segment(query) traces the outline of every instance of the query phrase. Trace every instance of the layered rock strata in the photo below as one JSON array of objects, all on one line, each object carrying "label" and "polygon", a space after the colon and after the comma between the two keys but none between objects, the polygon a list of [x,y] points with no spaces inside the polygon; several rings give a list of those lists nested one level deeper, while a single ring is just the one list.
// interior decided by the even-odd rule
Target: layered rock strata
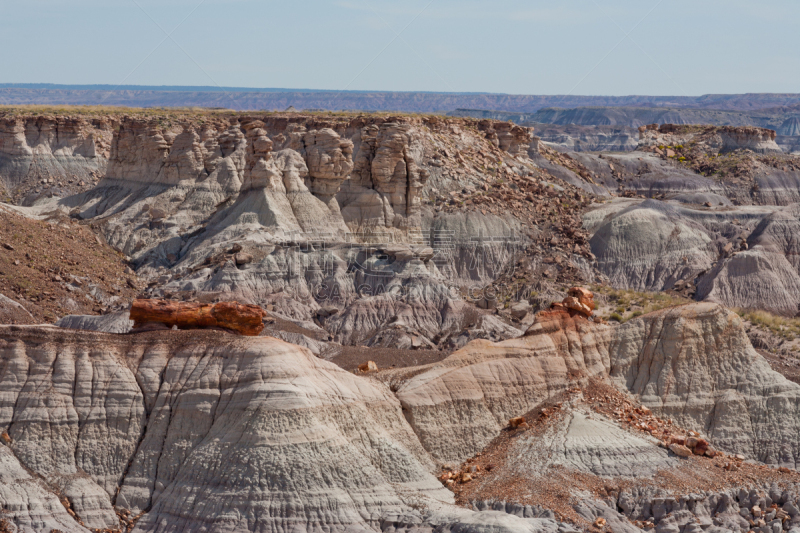
[{"label": "layered rock strata", "polygon": [[[18,461],[37,478],[58,486],[87,527],[113,527],[107,520],[116,518],[110,505],[142,515],[135,531],[202,528],[252,531],[375,528],[382,519],[409,511],[403,495],[409,492],[447,502],[453,498],[428,471],[433,466],[403,418],[399,403],[385,386],[350,374],[296,346],[266,337],[247,339],[220,333],[155,332],[124,336],[33,327],[0,326],[0,431],[9,434],[10,444],[0,447],[0,461]],[[48,525],[64,520],[63,508],[43,484],[39,494],[11,485],[11,492],[0,490],[0,505],[7,506],[16,498],[38,498],[51,508]],[[17,525],[30,519],[23,509],[11,517]],[[82,530],[69,524],[63,530]],[[43,530],[39,522],[31,529]]]},{"label": "layered rock strata", "polygon": [[7,198],[30,205],[43,196],[63,196],[84,190],[95,183],[96,178],[102,176],[107,166],[116,121],[109,118],[89,118],[66,116],[10,116],[0,117],[0,193],[4,188]]},{"label": "layered rock strata", "polygon": [[523,337],[494,344],[484,341],[472,342],[443,361],[422,369],[406,380],[398,370],[398,396],[424,447],[440,462],[460,462],[483,449],[512,417],[523,415],[551,397],[588,378],[608,376],[620,389],[629,391],[658,416],[675,420],[685,427],[699,431],[724,450],[741,453],[759,461],[795,468],[800,458],[800,440],[796,438],[800,387],[770,369],[769,364],[752,348],[739,317],[714,304],[704,303],[664,310],[630,321],[618,329],[596,324],[578,315],[571,317],[564,309],[543,313]]}]

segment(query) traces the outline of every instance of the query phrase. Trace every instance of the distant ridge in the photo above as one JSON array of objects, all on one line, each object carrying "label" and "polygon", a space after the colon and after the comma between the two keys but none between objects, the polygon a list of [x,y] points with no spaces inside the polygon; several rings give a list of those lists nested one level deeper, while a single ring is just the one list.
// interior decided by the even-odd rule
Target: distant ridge
[{"label": "distant ridge", "polygon": [[[81,85],[40,83],[0,83],[0,89],[8,88],[13,89],[79,90],[84,91],[110,91],[114,90],[125,91],[187,92],[224,92],[247,93],[347,93],[360,94],[380,91],[350,90],[337,91],[332,90],[301,88],[261,88],[206,86],[172,86],[124,85],[102,84],[85,84]],[[430,91],[414,91],[414,93],[425,94],[461,94],[465,95],[478,94],[500,94],[498,93],[477,93],[473,92],[445,93]]]},{"label": "distant ridge", "polygon": [[767,108],[800,105],[800,94],[757,94],[685,96],[650,96],[520,95],[480,93],[399,92],[379,91],[332,91],[328,90],[218,87],[75,85],[0,83],[0,105],[100,105],[142,107],[192,107],[227,108],[240,111],[253,110],[284,110],[291,106],[299,110],[310,109],[362,111],[385,111],[421,113],[446,113],[461,109],[473,109],[519,113],[534,113],[544,108],[607,107],[659,107],[689,109],[714,109],[734,111],[750,111]]}]

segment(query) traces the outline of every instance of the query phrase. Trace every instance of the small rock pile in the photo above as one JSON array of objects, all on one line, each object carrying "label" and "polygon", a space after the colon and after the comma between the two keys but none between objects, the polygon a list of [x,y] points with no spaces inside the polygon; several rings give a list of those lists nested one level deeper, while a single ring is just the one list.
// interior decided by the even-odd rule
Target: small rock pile
[{"label": "small rock pile", "polygon": [[481,457],[482,453],[478,453],[475,457],[468,458],[460,468],[456,468],[450,465],[444,465],[441,473],[438,478],[445,486],[449,488],[456,484],[463,484],[468,483],[478,478],[482,473],[491,472],[494,468],[493,464],[486,465],[482,468],[480,464],[472,464],[477,458]]},{"label": "small rock pile", "polygon": [[[232,246],[229,250],[206,257],[202,263],[192,268],[192,270],[199,270],[205,268],[222,266],[230,260],[238,266],[243,266],[253,262],[254,258],[252,254],[243,251],[243,247],[237,243]],[[178,258],[168,258],[174,263]]]},{"label": "small rock pile", "polygon": [[95,533],[130,533],[134,528],[137,522],[145,512],[142,511],[135,515],[130,510],[124,509],[117,509],[116,513],[120,521],[121,530],[106,529],[102,530],[95,530]]},{"label": "small rock pile", "polygon": [[705,439],[695,436],[671,436],[668,449],[680,457],[688,457],[692,455],[705,455],[709,457],[715,457],[718,452],[711,447]]}]

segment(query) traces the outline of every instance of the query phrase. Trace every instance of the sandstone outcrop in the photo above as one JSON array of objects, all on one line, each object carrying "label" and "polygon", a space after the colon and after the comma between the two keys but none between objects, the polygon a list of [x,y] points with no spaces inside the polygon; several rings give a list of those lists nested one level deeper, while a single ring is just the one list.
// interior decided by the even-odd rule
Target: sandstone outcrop
[{"label": "sandstone outcrop", "polygon": [[776,132],[773,130],[762,128],[738,126],[740,127],[728,126],[719,127],[719,133],[722,139],[722,152],[744,149],[759,153],[782,153],[780,148],[775,142]]},{"label": "sandstone outcrop", "polygon": [[533,128],[516,125],[510,122],[500,122],[489,120],[481,120],[478,124],[478,129],[484,132],[489,140],[499,148],[515,156],[527,156],[533,141]]},{"label": "sandstone outcrop", "polygon": [[616,152],[633,151],[638,147],[638,133],[636,129],[622,126],[587,126],[546,124],[548,125],[536,125],[536,134],[540,137],[542,142],[560,151],[567,152]]},{"label": "sandstone outcrop", "polygon": [[359,147],[353,162],[353,173],[350,181],[339,196],[345,221],[356,227],[375,225],[389,228],[415,226],[414,217],[419,215],[420,193],[428,178],[430,172],[421,166],[424,147],[421,132],[411,124],[387,122],[362,128],[358,138]]},{"label": "sandstone outcrop", "polygon": [[249,336],[258,336],[264,326],[262,322],[267,313],[256,305],[245,305],[234,302],[221,302],[213,304],[137,299],[132,304],[130,311],[130,318],[134,323],[134,329],[142,327],[149,323],[159,323],[171,327],[175,326],[179,329],[217,328],[225,328]]}]

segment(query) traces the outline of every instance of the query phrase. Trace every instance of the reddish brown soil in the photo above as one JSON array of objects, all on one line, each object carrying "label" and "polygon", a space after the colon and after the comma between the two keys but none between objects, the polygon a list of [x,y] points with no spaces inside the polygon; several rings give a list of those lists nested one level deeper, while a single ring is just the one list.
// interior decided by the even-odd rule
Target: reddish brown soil
[{"label": "reddish brown soil", "polygon": [[775,354],[765,350],[757,349],[758,353],[762,355],[768,362],[773,370],[781,374],[789,380],[796,383],[800,384],[800,360],[790,356]]},{"label": "reddish brown soil", "polygon": [[[605,478],[559,466],[553,466],[535,476],[521,476],[513,461],[520,451],[513,448],[520,437],[542,436],[549,427],[563,419],[562,403],[572,395],[582,393],[586,404],[597,412],[616,420],[631,431],[637,431],[636,425],[649,418],[645,411],[631,403],[629,398],[606,383],[595,381],[582,389],[575,388],[553,399],[524,415],[528,426],[515,429],[506,428],[481,452],[457,468],[462,472],[475,465],[479,471],[471,482],[450,484],[459,505],[469,506],[472,501],[502,501],[543,506],[554,511],[559,519],[588,528],[589,524],[579,517],[572,507],[577,501],[573,494],[579,491],[589,491],[599,498],[618,494],[621,490],[635,486],[652,486],[661,488],[677,496],[700,491],[719,491],[734,487],[753,487],[775,482],[781,487],[800,482],[800,473],[740,461],[723,454],[713,458],[694,456],[684,460],[678,468],[659,472],[651,479],[621,479]],[[669,422],[658,420],[660,425],[669,429],[669,433],[678,435],[689,433]],[[645,414],[636,414],[637,409]]]},{"label": "reddish brown soil", "polygon": [[[128,284],[138,285],[134,275],[126,266],[123,256],[107,245],[99,243],[90,229],[64,217],[57,224],[35,220],[5,211],[0,211],[0,293],[20,303],[40,322],[52,322],[66,314],[100,314],[103,310],[101,305],[69,291],[66,287],[71,275],[81,278],[86,278],[108,295],[117,295],[126,300],[131,300],[138,291]],[[66,306],[68,297],[75,302],[76,307],[72,308]]]},{"label": "reddish brown soil", "polygon": [[387,348],[375,348],[359,346],[344,346],[339,354],[330,360],[346,370],[354,370],[361,364],[371,360],[375,362],[379,369],[401,368],[425,365],[441,361],[453,352],[446,350],[406,350]]}]

